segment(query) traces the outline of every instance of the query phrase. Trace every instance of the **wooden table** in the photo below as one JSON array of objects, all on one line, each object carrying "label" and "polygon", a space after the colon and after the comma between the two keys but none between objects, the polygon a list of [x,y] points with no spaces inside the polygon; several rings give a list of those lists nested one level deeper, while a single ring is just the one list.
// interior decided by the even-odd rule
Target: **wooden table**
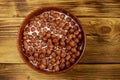
[{"label": "wooden table", "polygon": [[[120,80],[120,0],[0,0],[0,80]],[[81,21],[86,33],[87,37],[87,42],[86,49],[84,55],[79,63],[71,70],[67,72],[62,74],[52,75],[48,75],[40,73],[37,72],[27,66],[23,61],[18,53],[17,46],[16,38],[17,36],[18,30],[22,21],[23,21],[26,15],[40,7],[45,7],[48,6],[54,6],[61,7],[67,9],[78,17]]]}]

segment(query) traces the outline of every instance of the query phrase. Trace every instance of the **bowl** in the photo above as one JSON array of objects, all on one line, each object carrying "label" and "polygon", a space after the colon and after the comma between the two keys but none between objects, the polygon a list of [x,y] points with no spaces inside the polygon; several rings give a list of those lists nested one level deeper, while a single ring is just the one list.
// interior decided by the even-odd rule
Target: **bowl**
[{"label": "bowl", "polygon": [[[56,74],[66,72],[73,68],[80,60],[84,52],[86,43],[86,37],[82,26],[80,22],[77,18],[77,16],[76,18],[73,14],[66,10],[62,8],[54,7],[42,7],[44,8],[40,8],[32,12],[27,16],[26,17],[22,23],[19,29],[17,41],[18,50],[20,54],[20,55],[26,64],[33,69],[41,73],[50,74]],[[80,40],[79,45],[80,43],[79,49],[80,47],[79,52],[80,50],[80,55],[74,63],[70,66],[69,67],[59,71],[55,71],[51,72],[52,71],[46,71],[38,68],[31,64],[29,60],[28,61],[28,57],[25,56],[25,53],[23,47],[23,39],[24,35],[23,34],[25,27],[29,22],[32,18],[38,15],[44,13],[42,12],[50,11],[51,10],[60,12],[69,16],[76,22],[79,27],[81,35],[82,35],[82,38]]]}]

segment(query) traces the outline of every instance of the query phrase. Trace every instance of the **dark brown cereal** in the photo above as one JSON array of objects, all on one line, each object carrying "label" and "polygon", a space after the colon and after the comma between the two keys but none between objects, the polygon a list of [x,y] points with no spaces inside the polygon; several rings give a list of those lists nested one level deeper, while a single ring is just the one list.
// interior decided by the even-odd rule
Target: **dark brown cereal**
[{"label": "dark brown cereal", "polygon": [[75,55],[78,57],[79,55],[80,57],[80,51],[77,51]]},{"label": "dark brown cereal", "polygon": [[56,60],[60,60],[62,58],[59,56],[60,55],[56,56]]},{"label": "dark brown cereal", "polygon": [[34,58],[35,57],[31,56],[27,58],[31,61],[35,60],[34,59]]},{"label": "dark brown cereal", "polygon": [[69,60],[71,57],[69,54],[66,56],[66,60]]},{"label": "dark brown cereal", "polygon": [[55,57],[54,59],[53,57],[51,60],[52,63],[55,63],[56,61]]},{"label": "dark brown cereal", "polygon": [[63,15],[62,13],[60,16],[61,19],[64,19],[65,17],[64,13]]},{"label": "dark brown cereal", "polygon": [[40,64],[39,68],[41,69],[45,69],[47,67],[43,64]]},{"label": "dark brown cereal", "polygon": [[68,67],[70,66],[70,61],[66,61],[65,63],[67,68]]},{"label": "dark brown cereal", "polygon": [[77,59],[80,55],[80,51],[77,50],[79,41],[82,37],[82,35],[80,31],[78,29],[77,23],[68,15],[52,10],[49,11],[43,12],[43,13],[38,15],[31,19],[30,18],[30,22],[26,26],[23,33],[23,46],[25,54],[28,59],[32,64],[37,66],[37,68],[44,70],[49,70],[53,72],[55,71],[59,71],[67,68],[71,66]]},{"label": "dark brown cereal", "polygon": [[72,57],[70,60],[71,63],[74,63],[75,61],[74,57],[73,59]]},{"label": "dark brown cereal", "polygon": [[65,58],[61,58],[60,62],[63,63],[65,62]]},{"label": "dark brown cereal", "polygon": [[51,70],[53,69],[53,66],[52,65],[48,65],[48,69]]},{"label": "dark brown cereal", "polygon": [[71,47],[74,47],[76,45],[75,42],[76,41],[71,40],[69,43]]},{"label": "dark brown cereal", "polygon": [[71,48],[71,52],[75,53],[77,51],[76,48]]},{"label": "dark brown cereal", "polygon": [[52,57],[56,57],[56,53],[54,52],[52,52],[51,55]]},{"label": "dark brown cereal", "polygon": [[81,39],[82,37],[82,35],[80,33],[78,36],[78,39]]},{"label": "dark brown cereal", "polygon": [[60,70],[59,65],[55,65],[54,68],[55,71],[59,71]]},{"label": "dark brown cereal", "polygon": [[60,64],[60,69],[64,69],[65,68],[65,64],[63,63]]}]

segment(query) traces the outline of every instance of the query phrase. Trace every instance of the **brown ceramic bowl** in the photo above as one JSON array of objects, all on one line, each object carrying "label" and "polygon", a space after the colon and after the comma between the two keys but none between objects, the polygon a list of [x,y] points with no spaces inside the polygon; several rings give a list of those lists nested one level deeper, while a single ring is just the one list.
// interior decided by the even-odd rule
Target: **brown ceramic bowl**
[{"label": "brown ceramic bowl", "polygon": [[[17,43],[18,45],[18,49],[21,56],[25,63],[33,69],[39,72],[47,74],[53,74],[62,73],[68,71],[74,67],[80,60],[84,52],[86,43],[86,37],[80,22],[74,15],[67,11],[61,8],[53,7],[44,7],[46,8],[41,8],[34,11],[29,14],[24,20],[21,25],[19,30]],[[24,54],[22,44],[23,32],[26,25],[32,17],[33,17],[40,14],[45,11],[50,11],[48,10],[53,10],[61,12],[66,14],[72,17],[72,19],[74,19],[77,23],[78,24],[80,29],[81,29],[82,37],[82,41],[81,39],[82,43],[80,53],[81,53],[80,57],[77,59],[75,63],[66,69],[56,72],[49,72],[42,70],[39,69],[35,67],[31,64],[30,63],[29,61]]]}]

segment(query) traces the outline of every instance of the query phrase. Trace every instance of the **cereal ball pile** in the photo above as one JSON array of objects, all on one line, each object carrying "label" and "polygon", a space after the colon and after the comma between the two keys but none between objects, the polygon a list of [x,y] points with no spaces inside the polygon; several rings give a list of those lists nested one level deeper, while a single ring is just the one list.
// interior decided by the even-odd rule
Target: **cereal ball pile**
[{"label": "cereal ball pile", "polygon": [[71,66],[72,66],[79,57],[81,53],[79,48],[81,45],[79,44],[81,40],[82,36],[81,32],[79,28],[79,25],[68,15],[58,11],[52,10],[48,10],[50,11],[46,11],[32,18],[29,22],[25,27],[23,34],[23,48],[24,54],[28,59],[31,64],[37,68],[39,68],[39,69],[51,72],[54,72],[63,70]]}]

